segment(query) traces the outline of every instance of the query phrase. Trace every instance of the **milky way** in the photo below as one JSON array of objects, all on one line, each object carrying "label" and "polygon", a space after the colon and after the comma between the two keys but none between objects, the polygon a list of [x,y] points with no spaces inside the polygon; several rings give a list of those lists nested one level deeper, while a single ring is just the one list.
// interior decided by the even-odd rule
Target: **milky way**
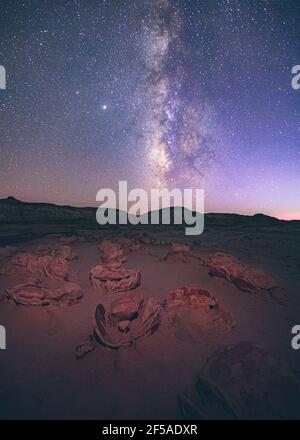
[{"label": "milky way", "polygon": [[261,212],[285,218],[300,218],[300,92],[291,88],[292,66],[300,63],[300,2],[296,0],[261,1],[255,0],[72,0],[44,2],[37,0],[18,2],[2,0],[0,22],[0,64],[7,69],[7,90],[0,90],[0,197],[14,196],[23,200],[51,202],[81,206],[97,205],[96,194],[101,187],[117,189],[119,180],[127,180],[130,188],[142,188],[149,192],[154,187],[182,188],[199,187],[204,189],[206,211],[249,213]]},{"label": "milky way", "polygon": [[145,96],[148,106],[145,116],[145,124],[146,128],[145,141],[147,156],[152,166],[155,177],[155,184],[159,187],[196,187],[201,185],[201,178],[208,172],[210,163],[214,154],[214,133],[211,125],[212,115],[212,110],[206,102],[202,99],[198,89],[195,97],[190,95],[193,85],[188,73],[187,49],[182,39],[181,10],[177,5],[167,0],[157,0],[151,3],[146,22],[142,25],[142,58],[145,62],[146,74]]}]

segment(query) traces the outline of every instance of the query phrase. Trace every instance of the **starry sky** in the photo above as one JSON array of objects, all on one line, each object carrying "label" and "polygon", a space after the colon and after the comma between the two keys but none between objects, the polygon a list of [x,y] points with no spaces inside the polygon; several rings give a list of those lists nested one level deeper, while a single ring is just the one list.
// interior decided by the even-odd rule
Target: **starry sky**
[{"label": "starry sky", "polygon": [[80,206],[96,206],[96,192],[103,187],[116,189],[119,180],[127,180],[130,188],[205,188],[205,211],[253,214],[258,212],[287,219],[300,218],[300,92],[291,88],[291,68],[300,62],[300,2],[291,0],[116,0],[14,1],[2,0],[0,20],[0,62],[7,70],[7,90],[0,90],[0,197],[14,196],[22,200],[50,202]]}]

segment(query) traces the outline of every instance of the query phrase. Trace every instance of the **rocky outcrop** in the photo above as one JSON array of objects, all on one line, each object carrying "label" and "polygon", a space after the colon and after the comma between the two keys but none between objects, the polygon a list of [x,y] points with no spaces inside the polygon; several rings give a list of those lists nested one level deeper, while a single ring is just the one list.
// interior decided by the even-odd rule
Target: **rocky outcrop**
[{"label": "rocky outcrop", "polygon": [[133,293],[113,302],[110,307],[111,311],[110,315],[112,320],[120,322],[121,321],[131,321],[137,317],[144,302],[144,296],[142,292],[135,292]]},{"label": "rocky outcrop", "polygon": [[182,415],[186,419],[300,419],[300,387],[298,379],[285,363],[281,361],[269,352],[248,342],[239,342],[239,343],[219,349],[208,359],[202,368],[195,382],[192,392],[180,395],[178,400]]},{"label": "rocky outcrop", "polygon": [[211,275],[215,275],[224,278],[232,283],[241,290],[252,293],[267,293],[272,297],[280,302],[285,301],[285,296],[283,290],[279,291],[275,290],[279,287],[278,282],[275,278],[269,275],[263,270],[259,268],[251,267],[245,265],[239,260],[231,255],[219,252],[208,256],[206,259],[206,264],[208,267]]},{"label": "rocky outcrop", "polygon": [[38,279],[56,281],[62,280],[69,281],[76,280],[77,276],[71,268],[67,260],[60,257],[53,257],[50,255],[37,255],[25,252],[23,253],[18,253],[13,256],[6,268],[6,273],[11,274],[18,273],[26,275],[33,276]]},{"label": "rocky outcrop", "polygon": [[127,291],[131,290],[139,286],[141,282],[141,272],[133,270],[124,268],[117,268],[105,265],[98,265],[91,269],[89,278],[91,285],[101,292],[111,293],[115,293]]},{"label": "rocky outcrop", "polygon": [[31,253],[17,253],[13,255],[5,269],[6,273],[12,275],[16,274],[21,275],[24,281],[11,288],[6,288],[6,294],[8,298],[13,300],[18,304],[29,306],[41,306],[57,304],[65,304],[70,305],[76,303],[82,298],[83,294],[80,286],[77,282],[77,275],[70,266],[68,259],[70,255],[69,251],[63,254],[66,258],[42,254],[47,251],[45,247],[37,250],[43,255],[38,255]]},{"label": "rocky outcrop", "polygon": [[45,244],[41,244],[36,247],[34,252],[38,255],[50,255],[54,257],[59,257],[66,260],[66,261],[70,261],[78,259],[78,255],[74,252],[71,246],[64,244],[58,243],[53,246]]},{"label": "rocky outcrop", "polygon": [[63,282],[57,287],[50,287],[40,282],[39,280],[31,279],[24,283],[19,284],[12,288],[6,290],[7,296],[15,301],[15,303],[27,306],[43,306],[61,304],[71,305],[77,303],[82,298],[83,294],[79,284],[72,282]]},{"label": "rocky outcrop", "polygon": [[161,321],[162,304],[152,298],[145,299],[143,292],[137,292],[129,294],[107,306],[101,303],[97,307],[95,312],[94,327],[94,333],[86,338],[83,342],[76,347],[75,354],[76,358],[81,358],[87,353],[91,351],[95,348],[97,343],[109,348],[118,349],[119,347],[133,344],[136,340],[152,334],[158,329]]},{"label": "rocky outcrop", "polygon": [[215,324],[219,327],[230,329],[234,324],[230,313],[221,305],[219,301],[206,290],[198,287],[191,287],[185,286],[171,291],[168,294],[165,301],[165,312],[169,320],[174,323],[174,321],[182,321],[183,328],[185,324],[187,327],[194,320],[202,327],[202,331],[205,331]]},{"label": "rocky outcrop", "polygon": [[[124,298],[120,300],[120,303],[116,302],[107,311],[102,303],[97,306],[95,314],[95,326],[94,331],[97,338],[101,344],[111,348],[118,348],[125,345],[130,345],[136,340],[147,335],[153,333],[158,329],[160,322],[160,313],[163,306],[153,298],[148,298],[145,302],[143,295],[140,296],[134,295],[126,297],[126,307],[124,307]],[[123,315],[116,314],[116,309],[126,310],[125,314],[127,318]]]}]

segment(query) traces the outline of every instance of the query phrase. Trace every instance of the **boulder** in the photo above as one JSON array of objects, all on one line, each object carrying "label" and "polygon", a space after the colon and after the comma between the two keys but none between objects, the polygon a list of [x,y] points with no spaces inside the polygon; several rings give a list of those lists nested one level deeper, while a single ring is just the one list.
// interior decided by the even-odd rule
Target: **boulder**
[{"label": "boulder", "polygon": [[[191,287],[185,286],[171,291],[168,294],[165,301],[165,309],[168,316],[173,321],[177,319],[180,315],[185,318],[190,317],[189,321],[186,325],[190,324],[195,319],[203,328],[202,330],[208,329],[210,325],[215,323],[219,326],[225,327],[231,329],[234,325],[231,314],[227,311],[225,309],[215,297],[211,295],[209,291],[198,287]],[[199,318],[199,314],[201,314],[201,319]]]},{"label": "boulder", "polygon": [[217,307],[217,302],[215,298],[206,290],[198,287],[185,287],[178,288],[169,292],[166,299],[166,303],[167,307],[191,307],[195,308],[204,307],[211,310]]},{"label": "boulder", "polygon": [[54,257],[58,257],[67,260],[65,261],[70,261],[74,260],[78,258],[78,255],[72,250],[71,246],[64,244],[59,243],[52,246],[48,244],[41,244],[36,247],[34,252],[38,255],[50,255]]},{"label": "boulder", "polygon": [[70,305],[78,302],[83,295],[79,284],[76,282],[78,277],[72,270],[67,260],[63,258],[49,255],[39,255],[28,253],[18,253],[13,256],[8,269],[10,274],[18,273],[24,276],[25,281],[6,291],[7,296],[12,299],[18,304],[27,305],[43,305],[63,303]]},{"label": "boulder", "polygon": [[70,261],[78,259],[78,255],[74,252],[70,246],[66,245],[58,245],[60,246],[55,246],[53,250],[52,248],[51,254],[52,256],[62,258],[68,261]]},{"label": "boulder", "polygon": [[119,300],[115,301],[111,304],[111,318],[119,321],[128,320],[130,321],[136,318],[143,304],[144,297],[142,292],[135,292]]},{"label": "boulder", "polygon": [[7,269],[7,272],[12,274],[19,273],[45,280],[50,279],[58,281],[62,279],[66,281],[76,280],[77,278],[76,274],[71,269],[69,264],[64,258],[58,257],[54,257],[50,255],[38,255],[30,253],[18,253],[13,256]]},{"label": "boulder", "polygon": [[56,288],[48,288],[46,291],[46,300],[48,300],[50,305],[54,300],[62,304],[70,305],[75,304],[83,297],[83,293],[79,284],[72,282],[65,282]]},{"label": "boulder", "polygon": [[41,287],[38,283],[34,284],[35,283],[28,281],[30,282],[17,284],[14,288],[6,289],[6,293],[9,298],[15,300],[16,304],[20,304],[28,306],[42,306],[46,295],[45,288]]},{"label": "boulder", "polygon": [[182,415],[185,419],[270,419],[300,419],[300,384],[294,372],[290,370],[286,363],[278,358],[268,351],[249,342],[240,342],[219,349],[206,361],[195,381],[191,393],[179,396],[179,404]]},{"label": "boulder", "polygon": [[264,272],[264,270],[247,266],[239,260],[231,255],[219,252],[208,256],[205,262],[208,267],[211,274],[224,278],[232,283],[241,290],[253,293],[259,293],[268,292],[269,295],[279,300],[279,298],[274,291],[278,286],[277,280],[273,277]]},{"label": "boulder", "polygon": [[115,268],[110,266],[104,265],[98,265],[91,269],[89,278],[92,286],[101,291],[105,290],[103,291],[110,293],[114,293],[132,290],[140,285],[141,281],[141,273],[138,271],[122,268]]},{"label": "boulder", "polygon": [[112,311],[110,307],[106,308],[102,303],[98,305],[95,312],[95,323],[94,332],[96,340],[106,347],[117,349],[122,346],[131,345],[134,341],[147,335],[151,335],[159,328],[160,322],[160,316],[162,308],[161,304],[152,297],[141,303],[138,314],[131,320],[117,319],[111,319]]},{"label": "boulder", "polygon": [[63,282],[59,287],[53,288],[49,287],[38,280],[30,279],[27,282],[18,284],[14,287],[6,290],[7,297],[14,300],[18,304],[29,306],[42,306],[60,303],[69,305],[77,303],[83,296],[82,290],[78,284],[71,282]]}]

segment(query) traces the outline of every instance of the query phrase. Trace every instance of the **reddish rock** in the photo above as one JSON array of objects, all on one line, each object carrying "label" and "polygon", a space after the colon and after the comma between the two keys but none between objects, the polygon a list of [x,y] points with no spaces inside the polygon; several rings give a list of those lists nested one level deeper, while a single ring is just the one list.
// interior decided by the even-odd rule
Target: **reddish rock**
[{"label": "reddish rock", "polygon": [[122,320],[110,320],[111,312],[110,306],[107,311],[102,303],[98,305],[95,312],[95,326],[94,330],[96,338],[102,345],[115,349],[125,345],[130,345],[136,340],[145,336],[153,334],[159,327],[160,323],[160,316],[162,308],[162,305],[153,298],[150,298],[142,304],[136,317],[130,321],[124,322],[123,318]]},{"label": "reddish rock", "polygon": [[35,249],[35,254],[43,256],[46,255],[50,255],[54,257],[59,257],[68,261],[70,261],[74,260],[78,258],[78,255],[72,250],[71,246],[59,243],[53,246],[46,244],[42,244],[38,245]]},{"label": "reddish rock", "polygon": [[49,257],[51,258],[47,261],[45,266],[46,274],[51,277],[52,276],[56,277],[61,278],[67,281],[72,279],[73,278],[73,274],[66,260],[58,257]]},{"label": "reddish rock", "polygon": [[[206,260],[206,264],[209,268],[211,274],[224,278],[232,283],[241,290],[254,293],[264,292],[269,292],[270,295],[275,297],[276,293],[273,294],[274,289],[278,288],[278,282],[271,276],[265,273],[262,269],[250,267],[245,265],[238,259],[230,255],[220,252],[210,255]],[[280,299],[276,295],[276,299]]]},{"label": "reddish rock", "polygon": [[171,291],[167,296],[165,302],[165,314],[170,325],[178,332],[178,336],[182,338],[186,335],[194,340],[200,340],[210,334],[216,336],[235,326],[231,315],[215,297],[210,294],[207,290],[196,287],[186,287],[186,286]]},{"label": "reddish rock", "polygon": [[111,304],[111,315],[112,319],[121,320],[128,320],[130,321],[138,316],[138,314],[143,304],[144,300],[144,296],[142,292],[135,292],[119,300],[115,301]]},{"label": "reddish rock", "polygon": [[110,266],[102,265],[98,265],[91,269],[90,274],[90,281],[92,285],[98,289],[105,290],[106,292],[113,293],[121,292],[131,290],[139,286],[141,282],[141,273],[138,271],[122,268],[115,268]]},{"label": "reddish rock", "polygon": [[8,297],[13,299],[17,304],[30,305],[46,305],[56,303],[74,304],[82,297],[82,292],[80,286],[76,283],[77,277],[70,267],[69,263],[64,258],[54,257],[50,255],[39,255],[28,253],[18,253],[12,257],[9,267],[9,273],[13,274],[18,273],[24,275],[25,281],[6,291]]},{"label": "reddish rock", "polygon": [[78,302],[83,296],[82,290],[78,284],[71,282],[63,282],[60,286],[55,288],[47,287],[38,280],[30,280],[27,282],[21,283],[12,288],[6,290],[7,296],[12,299],[18,304],[29,306],[43,306],[53,304],[58,304],[58,303],[70,305]]},{"label": "reddish rock", "polygon": [[76,303],[83,297],[83,293],[79,284],[72,282],[66,282],[56,288],[48,288],[46,291],[46,298],[50,303],[54,300],[59,302],[63,304],[71,305]]},{"label": "reddish rock", "polygon": [[70,261],[74,260],[78,258],[78,255],[74,252],[70,246],[66,245],[58,245],[60,246],[55,246],[53,250],[52,248],[51,254],[52,256],[62,258],[68,261]]},{"label": "reddish rock", "polygon": [[69,280],[76,279],[75,273],[71,270],[70,266],[66,260],[62,258],[58,257],[53,257],[49,255],[37,255],[29,253],[18,253],[12,257],[8,270],[9,273],[21,273],[32,276],[42,279],[60,279]]},{"label": "reddish rock", "polygon": [[202,307],[207,307],[207,309],[212,309],[217,306],[217,301],[207,290],[196,287],[182,287],[171,291],[167,296],[166,301],[167,307],[173,307],[177,306],[184,307],[191,307],[195,308]]},{"label": "reddish rock", "polygon": [[191,397],[180,395],[179,403],[183,418],[204,419],[263,419],[288,420],[300,418],[300,387],[298,378],[283,361],[278,359],[271,353],[249,342],[239,342],[239,343],[221,348],[214,353],[205,363],[195,381]]},{"label": "reddish rock", "polygon": [[39,306],[43,305],[43,302],[45,298],[45,288],[36,285],[29,282],[27,283],[21,283],[12,288],[6,290],[8,297],[14,300],[16,304],[20,304],[30,306]]}]

